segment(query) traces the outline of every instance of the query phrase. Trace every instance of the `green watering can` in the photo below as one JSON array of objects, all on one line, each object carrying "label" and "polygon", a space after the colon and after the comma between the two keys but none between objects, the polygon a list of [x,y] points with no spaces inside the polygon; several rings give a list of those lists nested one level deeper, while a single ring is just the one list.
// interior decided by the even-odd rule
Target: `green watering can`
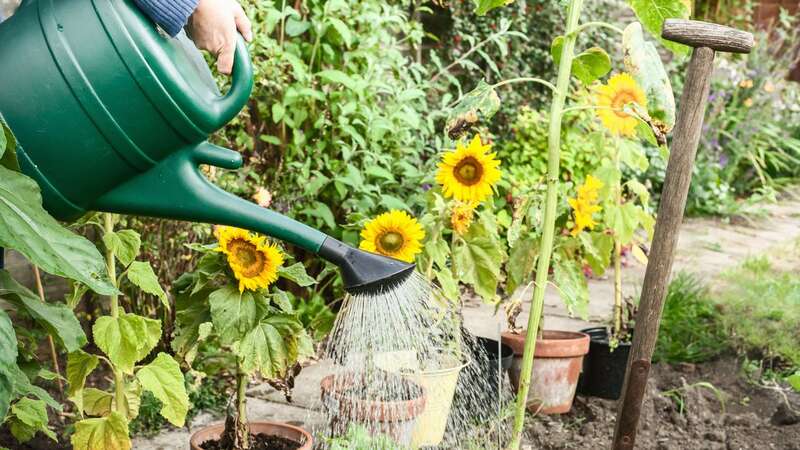
[{"label": "green watering can", "polygon": [[238,41],[230,91],[221,95],[200,53],[184,35],[174,39],[163,34],[130,0],[29,0],[0,28],[0,116],[14,132],[19,144],[18,156],[22,170],[40,184],[46,210],[60,220],[73,220],[91,210],[229,225],[256,231],[293,244],[324,257],[341,268],[345,286],[350,292],[377,292],[405,279],[414,269],[414,265],[355,249],[313,228],[225,192],[208,181],[199,170],[200,163],[233,170],[242,167],[241,154],[209,144],[205,139],[232,119],[246,103],[253,87],[253,68],[243,39]]}]

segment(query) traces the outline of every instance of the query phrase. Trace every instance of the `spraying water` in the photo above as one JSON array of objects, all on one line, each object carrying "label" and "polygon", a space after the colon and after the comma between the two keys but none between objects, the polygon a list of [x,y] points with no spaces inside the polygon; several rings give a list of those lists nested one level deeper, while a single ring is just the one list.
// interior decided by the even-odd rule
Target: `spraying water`
[{"label": "spraying water", "polygon": [[418,449],[482,449],[499,448],[496,437],[502,433],[503,422],[500,418],[511,397],[510,390],[503,382],[482,345],[478,345],[470,334],[463,330],[458,307],[448,300],[420,274],[414,273],[393,287],[374,292],[346,296],[323,355],[333,363],[333,371],[321,381],[321,408],[327,417],[325,429],[316,431],[323,438],[352,438],[354,429],[373,437],[367,442],[345,442],[358,450]]}]

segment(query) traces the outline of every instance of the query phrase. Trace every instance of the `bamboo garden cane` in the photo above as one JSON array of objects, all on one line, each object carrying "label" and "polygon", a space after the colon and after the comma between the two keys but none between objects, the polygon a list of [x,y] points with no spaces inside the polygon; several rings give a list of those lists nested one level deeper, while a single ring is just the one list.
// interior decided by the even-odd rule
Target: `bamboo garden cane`
[{"label": "bamboo garden cane", "polygon": [[612,446],[613,450],[628,450],[634,448],[636,432],[653,352],[656,342],[668,280],[671,272],[678,235],[684,212],[696,153],[702,128],[709,90],[715,52],[749,53],[754,45],[754,36],[750,33],[715,24],[690,20],[668,19],[663,24],[662,38],[693,47],[693,53],[688,67],[663,188],[652,245],[643,285],[639,309],[635,320],[636,326],[629,358],[622,398],[619,406]]}]

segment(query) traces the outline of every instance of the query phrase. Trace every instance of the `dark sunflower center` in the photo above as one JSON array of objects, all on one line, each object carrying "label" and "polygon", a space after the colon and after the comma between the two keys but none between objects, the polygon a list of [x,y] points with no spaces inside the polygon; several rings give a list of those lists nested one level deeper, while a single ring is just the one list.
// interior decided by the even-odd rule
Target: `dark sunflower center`
[{"label": "dark sunflower center", "polygon": [[462,184],[469,186],[476,184],[480,181],[483,173],[483,167],[474,157],[467,157],[460,161],[455,167],[453,171],[454,177]]},{"label": "dark sunflower center", "polygon": [[625,118],[630,116],[622,110],[627,103],[636,103],[636,98],[631,92],[625,91],[621,91],[613,98],[612,106],[615,110],[615,114],[620,117]]},{"label": "dark sunflower center", "polygon": [[394,231],[390,231],[383,234],[379,237],[380,246],[386,251],[390,253],[396,252],[401,249],[404,243],[404,237],[399,233]]},{"label": "dark sunflower center", "polygon": [[241,240],[234,240],[229,245],[229,249],[234,260],[242,268],[241,273],[248,278],[255,277],[265,269],[266,263],[266,258],[263,252],[259,251],[255,245],[249,242]]}]

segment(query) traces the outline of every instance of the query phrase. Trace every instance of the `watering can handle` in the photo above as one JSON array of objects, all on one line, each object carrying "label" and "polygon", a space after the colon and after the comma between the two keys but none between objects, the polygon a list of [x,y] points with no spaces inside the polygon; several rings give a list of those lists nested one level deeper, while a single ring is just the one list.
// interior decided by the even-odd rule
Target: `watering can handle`
[{"label": "watering can handle", "polygon": [[253,68],[251,60],[244,38],[239,34],[237,38],[232,75],[231,87],[226,95],[221,96],[214,100],[212,110],[215,111],[215,129],[221,128],[237,115],[249,97],[251,93],[253,85]]}]

